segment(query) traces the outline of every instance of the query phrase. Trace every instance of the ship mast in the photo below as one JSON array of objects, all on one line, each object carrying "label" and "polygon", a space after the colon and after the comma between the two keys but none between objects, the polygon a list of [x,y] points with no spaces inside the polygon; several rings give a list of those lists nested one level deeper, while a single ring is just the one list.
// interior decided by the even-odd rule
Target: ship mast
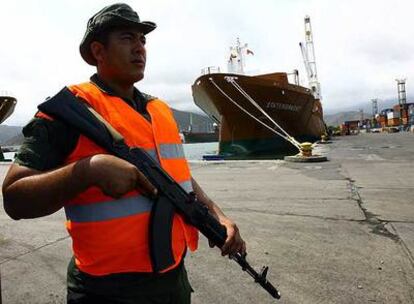
[{"label": "ship mast", "polygon": [[308,78],[309,85],[315,98],[321,99],[321,93],[320,84],[317,78],[317,74],[314,48],[312,31],[311,26],[310,17],[306,15],[304,19],[305,31],[305,46],[303,43],[299,43],[301,49],[304,62]]},{"label": "ship mast", "polygon": [[244,74],[244,56],[245,50],[247,51],[248,44],[241,45],[240,40],[238,37],[237,40],[236,46],[232,47],[230,47],[230,56],[228,60],[228,72],[231,73]]},{"label": "ship mast", "polygon": [[190,120],[188,128],[188,132],[192,132],[193,130],[193,121],[192,112],[190,112]]}]

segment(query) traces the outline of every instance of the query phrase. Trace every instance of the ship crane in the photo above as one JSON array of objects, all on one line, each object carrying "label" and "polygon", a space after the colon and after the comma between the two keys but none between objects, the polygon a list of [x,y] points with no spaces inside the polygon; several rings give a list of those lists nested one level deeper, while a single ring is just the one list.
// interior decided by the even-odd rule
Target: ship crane
[{"label": "ship crane", "polygon": [[305,30],[305,43],[299,43],[301,50],[304,62],[305,68],[307,73],[309,85],[315,98],[321,99],[321,93],[320,84],[317,77],[317,72],[316,68],[315,55],[311,25],[310,18],[309,16],[305,16],[304,20]]}]

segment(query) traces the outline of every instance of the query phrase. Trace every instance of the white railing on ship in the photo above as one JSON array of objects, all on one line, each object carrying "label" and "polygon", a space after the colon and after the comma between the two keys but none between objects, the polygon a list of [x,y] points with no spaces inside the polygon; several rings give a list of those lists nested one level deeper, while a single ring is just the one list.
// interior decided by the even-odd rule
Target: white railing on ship
[{"label": "white railing on ship", "polygon": [[205,68],[204,67],[201,71],[202,76],[203,75],[215,73],[220,73],[220,67],[214,66],[210,66]]}]

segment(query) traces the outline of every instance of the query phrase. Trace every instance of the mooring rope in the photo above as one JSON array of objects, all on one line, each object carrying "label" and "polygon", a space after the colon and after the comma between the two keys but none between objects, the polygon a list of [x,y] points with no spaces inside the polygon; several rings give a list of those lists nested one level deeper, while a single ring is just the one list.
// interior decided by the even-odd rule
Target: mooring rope
[{"label": "mooring rope", "polygon": [[236,102],[218,86],[216,82],[211,78],[209,78],[210,82],[228,99],[241,110],[256,121],[271,131],[284,139],[294,145],[297,149],[301,150],[301,146],[299,142],[298,142],[291,136],[278,124],[254,101],[239,85],[235,82],[233,77],[229,77],[225,79],[230,83],[250,102],[261,112],[278,128],[285,134],[279,132],[272,127],[258,119],[241,106]]}]

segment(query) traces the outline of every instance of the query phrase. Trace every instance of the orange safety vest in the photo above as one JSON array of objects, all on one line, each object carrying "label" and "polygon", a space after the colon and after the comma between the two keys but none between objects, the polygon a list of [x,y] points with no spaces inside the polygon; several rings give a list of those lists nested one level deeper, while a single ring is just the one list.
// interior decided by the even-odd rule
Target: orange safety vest
[{"label": "orange safety vest", "polygon": [[[80,270],[92,275],[102,275],[125,272],[153,272],[152,268],[149,247],[149,220],[152,202],[138,191],[131,191],[118,200],[105,195],[98,187],[91,187],[64,205],[67,219],[66,227],[73,240],[73,249],[76,264]],[[164,170],[168,172],[173,179],[189,192],[192,191],[190,171],[184,154],[176,123],[171,110],[165,103],[158,99],[150,100],[147,105],[147,110],[151,118],[150,122],[128,105],[125,101],[118,97],[109,95],[102,91],[92,83],[83,83],[69,87],[71,92],[86,102],[93,108],[113,127],[123,136],[126,144],[131,147],[138,147],[144,149],[158,161]],[[162,272],[167,271],[176,267],[182,259],[188,246],[191,251],[196,250],[198,243],[198,233],[196,228],[187,224],[180,215],[175,214],[173,219],[172,236],[172,243],[173,255],[176,263]],[[108,152],[81,134],[76,147],[66,160],[66,164],[94,155]]]}]

